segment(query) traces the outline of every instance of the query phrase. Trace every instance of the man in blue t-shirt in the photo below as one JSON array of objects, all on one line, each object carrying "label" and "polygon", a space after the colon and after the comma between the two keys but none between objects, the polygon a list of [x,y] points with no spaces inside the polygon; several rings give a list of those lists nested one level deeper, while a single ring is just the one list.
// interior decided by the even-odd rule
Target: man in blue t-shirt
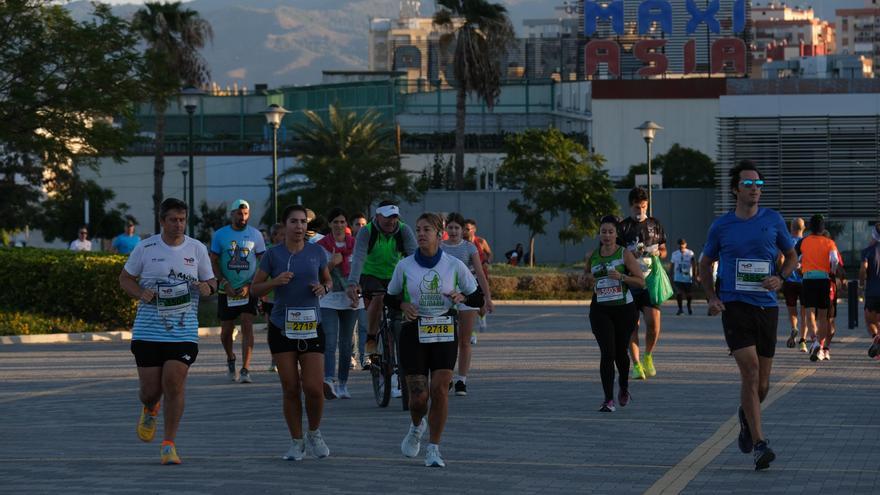
[{"label": "man in blue t-shirt", "polygon": [[[221,321],[221,341],[227,356],[227,378],[244,383],[252,383],[249,371],[250,361],[254,344],[253,320],[257,310],[257,299],[249,293],[250,285],[258,266],[259,259],[266,250],[265,243],[261,232],[255,228],[247,225],[249,218],[249,204],[242,198],[232,203],[230,210],[231,223],[215,232],[211,244],[210,255],[214,270],[219,282],[218,317]],[[236,357],[233,350],[233,333],[237,316],[241,318],[242,340],[242,368],[236,375]]]},{"label": "man in blue t-shirt", "polygon": [[863,291],[864,301],[864,312],[867,329],[872,339],[872,344],[869,349],[868,353],[871,358],[880,359],[880,321],[880,222],[871,229],[872,241],[861,253],[861,260],[859,272],[859,284]]},{"label": "man in blue t-shirt", "polygon": [[135,227],[136,223],[133,218],[128,217],[125,232],[119,235],[113,239],[111,247],[112,252],[124,255],[129,255],[140,241],[140,237],[135,234]]},{"label": "man in blue t-shirt", "polygon": [[[757,207],[765,180],[752,161],[743,161],[730,171],[730,192],[736,199],[736,208],[716,220],[711,225],[701,261],[702,284],[709,298],[709,315],[721,313],[725,338],[740,370],[742,403],[738,410],[740,424],[739,447],[744,454],[754,451],[755,470],[767,469],[776,456],[762,432],[760,404],[766,397],[769,389],[769,376],[775,351],[778,314],[777,292],[796,267],[797,259],[793,242],[784,221],[777,211]],[[718,272],[721,279],[720,294],[715,293],[711,264],[720,259]],[[777,255],[780,251],[785,258],[781,268],[777,267]]]}]

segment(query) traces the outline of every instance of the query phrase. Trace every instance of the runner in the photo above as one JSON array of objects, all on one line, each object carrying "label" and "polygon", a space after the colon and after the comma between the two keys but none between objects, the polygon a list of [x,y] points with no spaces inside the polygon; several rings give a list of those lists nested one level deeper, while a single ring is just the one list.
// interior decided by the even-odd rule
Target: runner
[{"label": "runner", "polygon": [[880,360],[880,333],[878,329],[880,325],[880,222],[871,229],[872,241],[861,253],[861,261],[859,273],[859,284],[862,289],[864,298],[864,311],[867,330],[869,335],[873,339],[868,351],[869,357]]},{"label": "runner", "polygon": [[693,314],[692,307],[692,291],[694,276],[694,255],[693,251],[687,248],[687,241],[683,238],[678,240],[679,250],[675,251],[671,256],[671,260],[673,267],[673,280],[676,290],[676,296],[678,308],[677,316],[684,314],[682,306],[683,298],[687,299],[687,307],[689,316]]},{"label": "runner", "polygon": [[[838,262],[836,269],[829,275],[830,283],[829,304],[828,317],[829,333],[823,348],[825,360],[830,360],[830,346],[833,339],[836,334],[836,319],[838,308],[838,295],[846,286],[847,282],[844,264],[844,260],[839,250],[834,251]],[[827,229],[823,232],[823,236],[835,242],[836,240]]]},{"label": "runner", "polygon": [[628,380],[630,361],[627,348],[639,317],[630,291],[630,287],[645,288],[645,282],[640,266],[633,254],[616,243],[617,231],[617,217],[605,216],[600,221],[599,238],[600,246],[586,256],[585,270],[580,283],[589,287],[595,286],[590,307],[589,318],[592,330],[600,349],[600,374],[604,395],[604,399],[599,412],[612,412],[616,410],[613,393],[616,364],[619,384],[618,403],[623,408],[632,399],[628,389]]},{"label": "runner", "polygon": [[[721,313],[725,339],[736,361],[741,377],[741,404],[738,410],[740,424],[739,447],[744,454],[754,451],[755,470],[767,469],[776,456],[762,430],[760,403],[766,398],[769,388],[769,380],[776,343],[778,312],[776,292],[796,267],[797,260],[792,241],[783,219],[776,211],[758,206],[765,180],[751,161],[743,161],[730,171],[730,191],[736,199],[736,208],[714,221],[710,228],[701,263],[702,285],[708,296],[710,316]],[[722,281],[720,293],[715,292],[711,268],[713,260],[719,260],[719,273]],[[784,262],[781,268],[776,265],[777,251],[783,252]]]},{"label": "runner", "polygon": [[[231,223],[215,232],[211,244],[211,261],[220,283],[220,293],[218,299],[218,317],[221,322],[221,340],[227,359],[227,379],[244,383],[251,383],[252,379],[249,372],[254,343],[253,320],[257,312],[258,299],[249,293],[251,281],[257,269],[259,260],[266,249],[262,234],[255,228],[247,225],[250,215],[248,202],[239,198],[231,204],[230,211]],[[236,358],[233,347],[233,334],[237,316],[241,321],[242,367],[236,375]]]},{"label": "runner", "polygon": [[472,342],[471,337],[478,311],[482,309],[490,313],[494,310],[488,281],[484,273],[478,249],[475,243],[464,240],[462,236],[466,223],[462,215],[458,213],[450,213],[446,219],[446,231],[448,235],[448,239],[441,242],[440,247],[445,253],[454,257],[463,262],[475,277],[484,296],[485,304],[479,308],[475,308],[460,304],[457,306],[459,335],[458,344],[458,375],[454,377],[454,388],[456,396],[467,396],[467,376],[469,371],[472,351],[471,346]]},{"label": "runner", "polygon": [[[274,223],[270,229],[270,244],[266,247],[268,249],[277,245],[284,243],[285,239],[285,230],[283,224],[279,223]],[[262,305],[261,312],[264,315],[268,318],[272,311],[274,302],[274,291],[271,291],[267,294],[263,295],[260,299]],[[277,367],[273,356],[267,371],[274,373],[277,372]]]},{"label": "runner", "polygon": [[[805,309],[802,300],[802,276],[800,263],[798,263],[797,269],[792,272],[791,276],[786,279],[783,285],[783,292],[789,317],[791,331],[786,343],[787,348],[793,348],[796,344],[796,340],[800,335],[800,339],[797,342],[802,352],[807,352],[806,335],[807,330]],[[805,228],[804,220],[801,218],[794,218],[790,224],[790,234],[795,245],[802,239]],[[800,301],[800,322],[798,318],[798,304]]]},{"label": "runner", "polygon": [[[387,306],[402,311],[404,316],[399,343],[401,363],[409,391],[409,406],[411,425],[401,444],[401,452],[408,457],[415,457],[419,453],[422,435],[430,424],[430,441],[426,450],[425,465],[429,467],[446,467],[440,454],[439,445],[448,414],[448,384],[452,381],[460,335],[455,329],[455,305],[462,303],[471,307],[481,307],[485,302],[474,277],[463,263],[440,249],[442,233],[442,219],[435,213],[424,213],[417,220],[416,227],[418,250],[401,261],[396,267],[388,287]],[[430,414],[428,403],[430,393]]]},{"label": "runner", "polygon": [[353,333],[357,322],[357,314],[363,303],[353,306],[345,292],[345,281],[349,275],[351,257],[354,247],[354,238],[346,233],[347,223],[345,212],[340,208],[333,208],[327,216],[332,232],[317,242],[324,250],[328,259],[327,263],[333,280],[333,291],[320,300],[322,325],[325,331],[326,345],[324,356],[324,398],[330,400],[337,398],[346,399],[352,398],[346,386],[351,366],[352,344]]},{"label": "runner", "polygon": [[138,244],[129,256],[119,277],[120,287],[131,297],[139,301],[132,333],[131,349],[137,364],[139,383],[139,397],[143,406],[136,433],[143,442],[152,442],[156,432],[160,402],[164,396],[164,436],[160,451],[161,464],[181,464],[174,442],[184,409],[186,380],[189,367],[195,362],[198,352],[198,305],[200,296],[215,294],[217,285],[207,250],[201,242],[184,235],[187,223],[187,205],[178,199],[168,198],[161,203],[159,216],[161,231]]},{"label": "runner", "polygon": [[[631,189],[628,198],[632,216],[625,219],[618,225],[619,234],[617,240],[618,245],[625,247],[633,253],[642,267],[644,277],[647,279],[650,274],[653,254],[663,259],[667,255],[665,231],[659,221],[652,217],[647,217],[648,205],[648,195],[645,189],[638,187]],[[657,375],[652,355],[660,336],[661,326],[660,305],[652,305],[647,289],[632,289],[631,292],[638,310],[644,314],[646,326],[646,343],[644,363],[640,362],[638,326],[633,333],[630,348],[633,363],[632,378],[643,379]]]},{"label": "runner", "polygon": [[797,251],[801,258],[803,277],[803,305],[806,309],[807,324],[816,332],[816,338],[810,348],[810,361],[826,360],[827,354],[826,347],[830,332],[828,318],[831,285],[830,274],[836,270],[839,260],[837,256],[837,248],[834,241],[822,235],[826,227],[823,215],[814,215],[810,220],[810,234],[802,239],[797,245]]},{"label": "runner", "polygon": [[[285,227],[285,242],[270,249],[262,259],[253,280],[252,291],[258,297],[271,290],[275,290],[275,303],[268,324],[268,345],[277,364],[283,395],[283,412],[292,440],[289,450],[282,458],[286,460],[302,460],[306,453],[318,458],[328,457],[329,450],[319,430],[324,402],[322,386],[325,340],[318,297],[325,296],[332,288],[332,281],[326,262],[326,256],[322,248],[305,241],[307,224],[306,209],[300,205],[286,207],[282,216]],[[302,422],[303,405],[300,394],[304,395],[309,430],[303,439]]]},{"label": "runner", "polygon": [[[489,276],[489,267],[492,262],[493,254],[488,242],[483,238],[477,236],[477,225],[475,220],[471,219],[465,219],[465,227],[463,235],[464,239],[475,244],[477,246],[481,262],[486,279],[488,280]],[[479,329],[481,332],[487,329],[486,313],[485,308],[480,308],[479,315]],[[477,339],[476,333],[471,333],[471,344],[477,344]]]},{"label": "runner", "polygon": [[[365,344],[367,332],[367,319],[366,312],[362,302],[359,303],[360,309],[358,309],[357,342],[357,359],[354,361],[359,365],[362,370],[369,370],[369,365],[368,358],[365,352]],[[350,220],[351,230],[351,235],[356,239],[358,232],[366,225],[367,221],[366,216],[362,213],[358,212],[352,216]]]},{"label": "runner", "polygon": [[[387,200],[380,203],[373,220],[360,230],[356,238],[348,282],[347,293],[353,304],[358,304],[359,294],[363,294],[364,304],[367,309],[367,325],[368,329],[365,346],[365,354],[370,355],[377,354],[377,338],[379,319],[381,318],[384,293],[399,260],[415,251],[416,241],[412,229],[399,219],[399,208],[391,201]],[[392,382],[392,397],[400,397],[401,393],[396,382]]]}]

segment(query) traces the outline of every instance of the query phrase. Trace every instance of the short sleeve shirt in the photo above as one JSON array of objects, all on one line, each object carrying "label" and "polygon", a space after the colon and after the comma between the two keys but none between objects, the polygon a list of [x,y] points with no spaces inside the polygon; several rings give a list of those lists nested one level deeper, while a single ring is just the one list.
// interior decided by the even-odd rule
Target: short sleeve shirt
[{"label": "short sleeve shirt", "polygon": [[645,221],[640,222],[630,217],[628,217],[618,224],[618,231],[617,244],[624,247],[633,253],[640,265],[644,276],[647,277],[650,273],[650,268],[652,263],[652,259],[650,255],[645,255],[644,251],[646,247],[663,244],[667,242],[665,231],[659,221],[652,217],[648,217]]},{"label": "short sleeve shirt", "polygon": [[240,231],[234,229],[228,225],[215,232],[211,245],[211,252],[219,257],[218,263],[222,276],[227,279],[233,288],[240,288],[250,283],[257,269],[257,256],[262,255],[266,250],[262,232],[250,226]]},{"label": "short sleeve shirt", "polygon": [[197,311],[199,300],[199,291],[192,286],[192,282],[205,281],[214,278],[212,267],[206,247],[201,242],[186,236],[180,245],[170,246],[163,241],[161,235],[156,234],[135,246],[124,267],[125,271],[134,276],[139,277],[139,287],[157,292],[158,288],[187,284],[189,293],[190,306],[184,314],[172,316],[160,316],[157,306],[158,295],[149,303],[139,302],[131,339],[159,342],[198,342],[198,326]]},{"label": "short sleeve shirt", "polygon": [[679,249],[671,254],[671,261],[673,265],[673,281],[683,283],[693,283],[693,268],[694,252],[688,248],[683,252]]},{"label": "short sleeve shirt", "polygon": [[452,256],[463,262],[467,266],[469,270],[473,271],[474,269],[472,261],[472,256],[480,253],[477,247],[474,243],[462,240],[458,244],[452,245],[444,242],[440,245],[443,252]]},{"label": "short sleeve shirt", "polygon": [[865,292],[865,296],[870,297],[880,297],[880,268],[880,244],[874,244],[864,249],[861,253],[861,260],[867,262],[867,268]]},{"label": "short sleeve shirt", "polygon": [[112,247],[120,254],[126,255],[131,253],[136,245],[140,242],[140,237],[136,235],[129,236],[125,234],[121,234],[115,238],[112,243]]},{"label": "short sleeve shirt", "polygon": [[312,293],[311,285],[320,283],[320,273],[327,264],[327,257],[323,248],[315,244],[305,243],[303,249],[296,253],[291,253],[285,244],[280,244],[269,249],[261,259],[259,268],[273,278],[285,272],[289,271],[295,274],[288,284],[280,286],[274,288],[275,298],[270,320],[274,325],[280,328],[285,328],[285,317],[287,308],[312,309],[316,311],[317,321],[320,322],[320,311],[319,298]]},{"label": "short sleeve shirt", "polygon": [[721,284],[719,297],[722,302],[739,301],[757,306],[770,307],[777,307],[777,299],[775,294],[761,287],[761,281],[768,276],[777,274],[776,258],[779,251],[785,252],[793,248],[794,244],[784,220],[779,213],[772,209],[760,208],[755,215],[745,220],[739,218],[731,211],[715,220],[711,225],[703,252],[708,258],[720,260],[719,269]]},{"label": "short sleeve shirt", "polygon": [[439,316],[445,314],[452,308],[453,303],[447,295],[457,291],[468,296],[477,290],[477,284],[475,278],[462,262],[449,254],[443,252],[440,259],[434,267],[428,268],[419,265],[412,254],[400,261],[395,268],[387,290],[389,295],[402,295],[403,301],[413,304],[418,308],[419,316]]}]

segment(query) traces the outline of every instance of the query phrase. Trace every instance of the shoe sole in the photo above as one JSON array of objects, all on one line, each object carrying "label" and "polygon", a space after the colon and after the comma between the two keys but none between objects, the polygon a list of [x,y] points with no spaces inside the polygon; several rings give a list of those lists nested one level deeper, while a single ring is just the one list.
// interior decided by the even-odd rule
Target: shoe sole
[{"label": "shoe sole", "polygon": [[463,391],[456,391],[455,394],[455,396],[466,396],[468,395],[467,392]]},{"label": "shoe sole", "polygon": [[756,460],[755,465],[755,471],[762,470],[769,468],[770,463],[775,460],[776,457],[774,452],[768,451],[762,454],[760,458]]}]

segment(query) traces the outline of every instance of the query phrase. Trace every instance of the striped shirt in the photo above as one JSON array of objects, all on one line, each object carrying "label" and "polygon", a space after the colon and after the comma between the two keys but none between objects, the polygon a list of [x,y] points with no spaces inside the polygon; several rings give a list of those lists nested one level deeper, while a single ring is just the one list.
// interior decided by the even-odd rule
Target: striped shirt
[{"label": "striped shirt", "polygon": [[476,245],[471,242],[461,240],[458,244],[454,245],[448,243],[448,241],[443,241],[441,244],[441,248],[443,252],[458,259],[463,262],[468,269],[472,272],[475,270],[472,262],[472,256],[479,253]]}]

